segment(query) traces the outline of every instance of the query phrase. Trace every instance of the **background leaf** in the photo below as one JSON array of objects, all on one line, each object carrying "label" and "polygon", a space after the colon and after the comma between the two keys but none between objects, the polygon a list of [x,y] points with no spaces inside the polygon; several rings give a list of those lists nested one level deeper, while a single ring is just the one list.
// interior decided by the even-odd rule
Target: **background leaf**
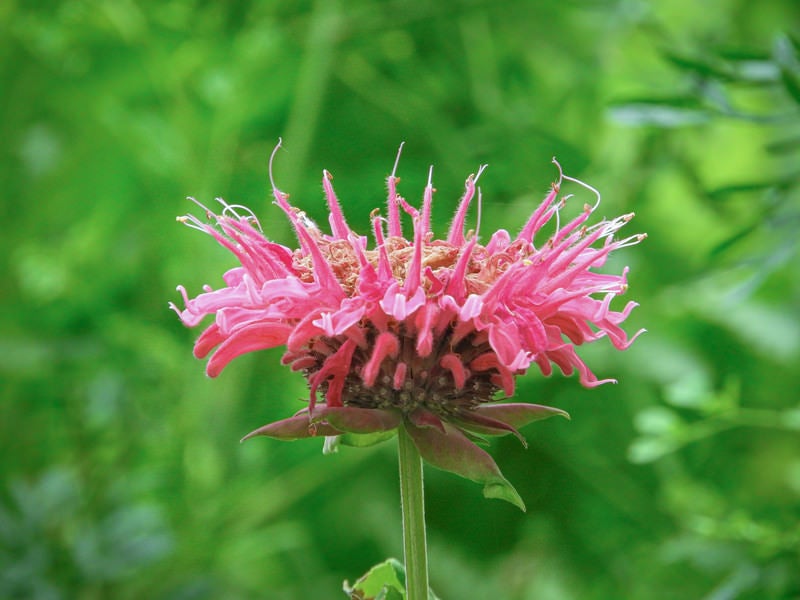
[{"label": "background leaf", "polygon": [[[466,177],[483,163],[480,235],[519,228],[558,175],[550,160],[602,191],[602,215],[637,213],[630,226],[648,234],[647,241],[610,259],[609,272],[629,266],[629,298],[640,303],[628,327],[649,329],[625,354],[602,341],[578,350],[598,375],[621,383],[585,391],[575,379],[531,373],[519,380],[517,399],[567,409],[573,421],[549,420],[526,428],[527,451],[507,436],[487,447],[529,508],[525,515],[505,503],[486,501],[475,484],[430,468],[426,472],[432,586],[445,598],[551,598],[580,600],[687,598],[785,598],[798,596],[800,460],[797,438],[800,341],[800,201],[798,195],[797,1],[692,3],[688,0],[539,2],[318,0],[243,2],[64,0],[57,2],[0,2],[0,219],[0,534],[0,598],[342,598],[341,582],[402,551],[394,442],[322,455],[323,437],[288,444],[268,439],[237,443],[247,431],[297,413],[309,393],[301,376],[280,366],[280,350],[242,357],[211,381],[190,351],[197,332],[184,329],[166,306],[179,282],[195,293],[233,266],[228,252],[174,221],[191,208],[186,195],[211,203],[216,196],[251,207],[271,239],[292,245],[292,232],[271,201],[265,163],[279,136],[286,147],[274,164],[277,183],[322,227],[328,222],[320,186],[323,168],[333,173],[348,221],[358,232],[369,232],[369,212],[385,203],[385,179],[403,140],[400,193],[417,203],[434,164],[433,229],[445,233]],[[595,199],[578,194],[563,216]]]}]

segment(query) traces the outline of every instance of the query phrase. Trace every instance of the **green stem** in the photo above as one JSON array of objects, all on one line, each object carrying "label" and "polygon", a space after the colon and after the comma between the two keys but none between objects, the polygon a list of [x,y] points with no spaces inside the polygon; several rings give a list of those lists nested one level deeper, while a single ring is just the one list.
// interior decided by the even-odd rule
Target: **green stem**
[{"label": "green stem", "polygon": [[398,428],[400,485],[403,529],[404,557],[406,576],[406,600],[428,600],[428,577],[423,478],[422,460],[416,447],[403,425]]}]

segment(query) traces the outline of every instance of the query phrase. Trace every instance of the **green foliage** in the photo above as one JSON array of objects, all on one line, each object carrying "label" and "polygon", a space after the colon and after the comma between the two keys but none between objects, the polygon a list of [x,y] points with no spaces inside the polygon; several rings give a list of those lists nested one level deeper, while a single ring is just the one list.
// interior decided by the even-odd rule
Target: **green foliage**
[{"label": "green foliage", "polygon": [[[406,597],[405,588],[405,570],[404,565],[395,559],[391,558],[373,567],[351,587],[345,581],[344,590],[353,600],[402,600]],[[433,591],[429,589],[428,594],[430,600],[439,600]]]},{"label": "green foliage", "polygon": [[621,384],[583,391],[575,380],[531,374],[519,382],[518,400],[569,410],[573,422],[552,419],[526,429],[527,451],[508,436],[492,443],[491,451],[529,511],[484,500],[475,485],[432,468],[426,472],[432,586],[444,598],[583,599],[630,598],[785,598],[800,595],[800,444],[800,265],[799,254],[800,57],[795,1],[694,3],[687,0],[548,3],[319,1],[202,3],[187,0],[0,2],[0,178],[4,231],[0,241],[0,596],[50,598],[340,598],[342,581],[401,551],[395,443],[347,436],[336,453],[322,456],[323,440],[237,442],[249,430],[296,413],[307,392],[299,375],[279,366],[280,351],[243,357],[212,381],[190,353],[193,337],[165,307],[179,282],[196,291],[231,266],[229,254],[173,220],[190,209],[186,195],[208,202],[218,195],[253,208],[270,238],[290,244],[291,232],[269,201],[266,160],[279,136],[286,146],[275,162],[276,181],[319,223],[327,221],[319,183],[323,167],[332,172],[351,226],[366,232],[369,212],[384,203],[384,182],[402,140],[401,191],[414,202],[435,164],[434,227],[445,229],[466,175],[485,163],[481,232],[519,227],[556,176],[550,158],[603,192],[602,214],[637,213],[630,226],[649,234],[646,242],[611,259],[630,266],[630,297],[641,302],[629,325],[650,330],[623,354],[600,344],[580,350],[600,377],[617,377]]}]

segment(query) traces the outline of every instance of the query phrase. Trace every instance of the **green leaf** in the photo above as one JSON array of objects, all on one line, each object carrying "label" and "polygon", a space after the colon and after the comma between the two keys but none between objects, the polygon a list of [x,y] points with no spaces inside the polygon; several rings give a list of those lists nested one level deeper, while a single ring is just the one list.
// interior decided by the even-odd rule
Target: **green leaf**
[{"label": "green leaf", "polygon": [[722,186],[709,190],[706,193],[709,198],[713,200],[723,200],[732,195],[742,193],[747,193],[760,192],[776,186],[775,180],[765,180],[763,181],[756,181],[740,183]]},{"label": "green leaf", "polygon": [[[351,587],[347,581],[344,582],[343,589],[352,599],[363,600],[402,600],[406,598],[405,589],[405,567],[398,559],[390,558],[385,561],[374,566]],[[439,600],[438,596],[429,587],[428,594],[428,600]]]},{"label": "green leaf", "polygon": [[666,59],[678,68],[695,73],[702,76],[715,79],[722,81],[728,81],[732,79],[732,74],[728,64],[715,58],[699,58],[683,55],[673,52],[665,52],[664,55]]},{"label": "green leaf", "polygon": [[769,153],[778,155],[787,154],[800,150],[800,136],[792,136],[771,142],[765,145],[765,150]]},{"label": "green leaf", "polygon": [[793,408],[780,412],[779,415],[780,420],[783,426],[791,430],[795,430],[800,431],[800,408]]},{"label": "green leaf", "polygon": [[791,39],[786,36],[779,36],[774,43],[773,52],[775,60],[780,68],[781,76],[781,80],[786,90],[796,103],[800,104],[800,60],[798,57],[798,51]]},{"label": "green leaf", "polygon": [[772,54],[775,61],[781,68],[791,72],[795,75],[800,76],[800,51],[792,38],[786,35],[778,35],[774,41]]},{"label": "green leaf", "polygon": [[647,101],[614,104],[608,108],[608,113],[611,120],[623,125],[636,126],[651,126],[665,128],[670,128],[703,124],[710,119],[709,112],[703,109],[680,106],[665,101],[660,103]]},{"label": "green leaf", "polygon": [[673,411],[664,407],[656,406],[647,408],[636,414],[634,421],[636,429],[641,433],[653,436],[660,436],[671,435],[681,428],[682,423],[677,414]]},{"label": "green leaf", "polygon": [[628,449],[628,459],[635,464],[644,464],[653,462],[675,451],[678,445],[675,441],[659,437],[648,437],[636,438]]},{"label": "green leaf", "polygon": [[524,503],[514,487],[505,479],[496,463],[488,453],[477,446],[459,429],[448,423],[444,423],[445,433],[431,427],[419,428],[406,421],[405,426],[423,458],[434,467],[451,472],[476,482],[484,484],[484,496],[488,498],[499,498],[510,502],[522,510],[526,511]]},{"label": "green leaf", "polygon": [[730,236],[724,239],[709,250],[709,258],[715,258],[723,254],[727,251],[759,229],[762,225],[759,223],[754,223],[741,229]]},{"label": "green leaf", "polygon": [[800,76],[789,70],[781,69],[781,79],[785,89],[797,104],[800,104]]},{"label": "green leaf", "polygon": [[354,586],[350,587],[348,582],[344,581],[343,590],[353,598],[361,600],[393,600],[397,598],[405,598],[405,568],[397,559],[392,558],[372,567],[367,573],[357,580]]}]

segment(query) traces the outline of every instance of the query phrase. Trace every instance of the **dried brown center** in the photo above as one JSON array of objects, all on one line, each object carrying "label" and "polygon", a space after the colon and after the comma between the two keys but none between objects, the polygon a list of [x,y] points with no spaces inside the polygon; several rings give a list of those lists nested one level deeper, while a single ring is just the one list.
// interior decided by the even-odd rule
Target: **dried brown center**
[{"label": "dried brown center", "polygon": [[[467,293],[482,294],[513,263],[532,255],[532,249],[521,243],[512,245],[504,251],[491,254],[481,245],[475,246],[465,271],[465,284]],[[316,241],[321,252],[348,296],[355,296],[359,280],[361,267],[356,254],[350,242],[346,240],[329,241],[319,237]],[[456,266],[462,249],[441,239],[423,244],[421,265],[423,271],[430,269],[434,277],[445,283]],[[393,276],[400,284],[406,280],[408,268],[413,259],[414,248],[412,243],[401,237],[390,237],[384,242]],[[300,279],[309,283],[313,281],[313,265],[311,257],[296,250],[293,265]],[[373,267],[378,267],[380,254],[378,250],[366,250],[364,256]],[[421,285],[430,292],[431,282],[423,276]]]}]

